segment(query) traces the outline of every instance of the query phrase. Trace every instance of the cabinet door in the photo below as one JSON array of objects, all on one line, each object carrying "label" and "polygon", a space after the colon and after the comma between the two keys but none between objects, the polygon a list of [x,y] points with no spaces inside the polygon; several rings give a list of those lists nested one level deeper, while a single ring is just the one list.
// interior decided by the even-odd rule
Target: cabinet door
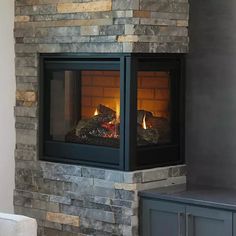
[{"label": "cabinet door", "polygon": [[236,213],[233,213],[233,236],[236,236]]},{"label": "cabinet door", "polygon": [[185,205],[177,204],[165,201],[161,201],[145,199],[141,199],[141,235],[144,236],[185,236]]},{"label": "cabinet door", "polygon": [[187,206],[186,209],[186,236],[232,236],[232,229],[233,225],[232,220],[233,220],[232,213],[227,211],[211,209],[206,208],[202,207],[197,207]]}]

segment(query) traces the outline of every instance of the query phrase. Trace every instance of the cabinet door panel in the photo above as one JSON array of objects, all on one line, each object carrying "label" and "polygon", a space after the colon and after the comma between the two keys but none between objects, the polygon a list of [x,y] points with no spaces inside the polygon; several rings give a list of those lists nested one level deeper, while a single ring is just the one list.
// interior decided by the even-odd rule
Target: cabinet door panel
[{"label": "cabinet door panel", "polygon": [[141,204],[142,209],[141,222],[142,220],[141,227],[141,235],[144,236],[185,236],[185,206],[169,202],[161,201],[155,201],[147,199],[142,199]]},{"label": "cabinet door panel", "polygon": [[236,236],[236,213],[233,213],[233,236]]},{"label": "cabinet door panel", "polygon": [[187,206],[186,209],[186,218],[187,222],[186,229],[186,236],[212,236],[232,236],[232,213],[227,211],[211,209],[209,209],[202,207],[197,207]]}]

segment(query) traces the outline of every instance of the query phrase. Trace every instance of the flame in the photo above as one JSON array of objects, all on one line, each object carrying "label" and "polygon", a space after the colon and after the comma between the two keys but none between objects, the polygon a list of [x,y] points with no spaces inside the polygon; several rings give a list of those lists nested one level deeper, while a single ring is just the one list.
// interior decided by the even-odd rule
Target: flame
[{"label": "flame", "polygon": [[142,121],[142,125],[143,129],[147,130],[145,129],[147,129],[146,120],[146,114],[145,114]]},{"label": "flame", "polygon": [[97,116],[99,113],[97,109],[97,107],[94,113],[94,116]]},{"label": "flame", "polygon": [[116,104],[116,121],[119,121],[120,117],[120,106],[118,101]]}]

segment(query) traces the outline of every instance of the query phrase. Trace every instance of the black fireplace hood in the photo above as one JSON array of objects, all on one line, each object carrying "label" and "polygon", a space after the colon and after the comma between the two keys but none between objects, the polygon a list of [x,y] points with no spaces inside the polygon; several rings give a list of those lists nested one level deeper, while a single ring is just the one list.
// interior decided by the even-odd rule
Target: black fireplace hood
[{"label": "black fireplace hood", "polygon": [[96,54],[87,53],[85,54],[40,54],[40,83],[39,94],[40,98],[39,109],[40,116],[39,133],[40,159],[50,161],[69,163],[124,170],[128,171],[132,170],[179,164],[184,163],[184,54],[150,54],[136,53],[108,54],[104,53]]}]

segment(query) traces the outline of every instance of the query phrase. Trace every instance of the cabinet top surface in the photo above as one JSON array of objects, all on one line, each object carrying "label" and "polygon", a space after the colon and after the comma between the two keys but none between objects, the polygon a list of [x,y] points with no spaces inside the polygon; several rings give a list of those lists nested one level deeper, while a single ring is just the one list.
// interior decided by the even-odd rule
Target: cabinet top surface
[{"label": "cabinet top surface", "polygon": [[220,188],[204,187],[200,186],[196,187],[192,187],[187,189],[185,185],[176,185],[176,186],[154,189],[142,191],[138,194],[142,198],[146,198],[160,200],[175,201],[175,202],[191,204],[217,208],[236,211],[236,190],[224,189]]}]

